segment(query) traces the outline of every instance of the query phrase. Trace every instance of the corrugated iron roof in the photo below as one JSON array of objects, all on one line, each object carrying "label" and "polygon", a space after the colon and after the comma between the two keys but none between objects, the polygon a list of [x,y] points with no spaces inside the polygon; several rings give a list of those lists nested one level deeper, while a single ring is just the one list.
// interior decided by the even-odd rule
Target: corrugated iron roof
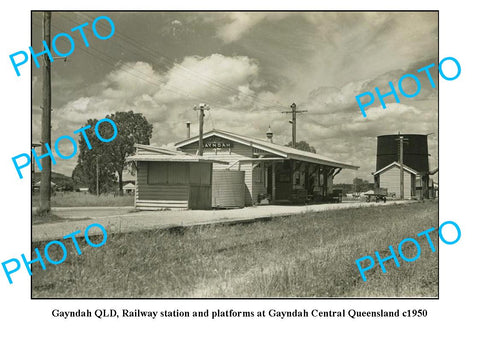
[{"label": "corrugated iron roof", "polygon": [[148,155],[133,155],[126,158],[126,162],[135,161],[143,161],[166,162],[197,162],[216,163],[229,164],[228,162],[214,159],[211,159],[206,157],[186,154],[169,155],[157,154],[159,155],[153,154]]},{"label": "corrugated iron roof", "polygon": [[[342,162],[314,153],[300,150],[286,146],[280,145],[257,138],[249,137],[222,130],[214,129],[204,134],[204,139],[213,136],[217,136],[228,139],[266,151],[288,159],[301,160],[319,164],[349,169],[357,170],[360,167],[348,163]],[[198,141],[199,135],[177,143],[174,145],[178,148],[192,143]]]},{"label": "corrugated iron roof", "polygon": [[134,146],[137,150],[141,149],[154,152],[156,153],[168,155],[171,155],[186,154],[182,152],[177,150],[172,150],[159,147],[155,146],[139,144],[135,143]]}]

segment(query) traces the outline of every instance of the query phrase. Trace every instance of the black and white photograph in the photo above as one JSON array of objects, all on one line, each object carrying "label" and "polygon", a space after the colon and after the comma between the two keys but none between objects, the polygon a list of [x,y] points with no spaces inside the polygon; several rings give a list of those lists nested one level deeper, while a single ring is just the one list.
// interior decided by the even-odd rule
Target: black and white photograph
[{"label": "black and white photograph", "polygon": [[479,80],[476,6],[461,0],[454,3],[407,0],[397,3],[374,0],[325,2],[273,0],[232,2],[179,0],[174,2],[124,2],[26,0],[2,5],[0,66],[3,113],[0,151],[2,201],[0,243],[0,287],[2,338],[116,339],[338,339],[473,338],[478,314],[476,244],[480,237],[476,212],[477,129],[476,101]]},{"label": "black and white photograph", "polygon": [[[31,11],[32,56],[31,75],[31,166],[22,168],[23,159],[14,160],[18,173],[26,176],[31,168],[32,259],[38,255],[42,260],[31,264],[31,298],[439,298],[439,96],[439,63],[450,66],[457,60],[439,58],[439,12],[431,11]],[[27,68],[17,62],[17,73]]]}]

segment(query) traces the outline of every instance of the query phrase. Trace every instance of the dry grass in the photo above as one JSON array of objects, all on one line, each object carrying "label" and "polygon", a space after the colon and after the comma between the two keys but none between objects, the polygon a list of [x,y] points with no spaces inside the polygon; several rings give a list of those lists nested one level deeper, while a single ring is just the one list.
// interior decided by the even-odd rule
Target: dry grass
[{"label": "dry grass", "polygon": [[65,221],[65,218],[63,218],[54,214],[50,213],[42,213],[34,212],[32,215],[32,224],[52,223]]},{"label": "dry grass", "polygon": [[77,221],[86,220],[90,218],[66,218],[56,215],[55,214],[51,212],[47,213],[43,212],[42,213],[34,211],[32,214],[32,225],[42,224],[49,223],[59,223],[67,221]]},{"label": "dry grass", "polygon": [[[115,196],[112,194],[102,194],[98,197],[89,193],[77,192],[56,192],[51,198],[51,207],[77,207],[108,206],[112,207],[125,206],[134,206],[134,195]],[[32,198],[33,207],[39,207],[39,194],[35,193]]]},{"label": "dry grass", "polygon": [[[367,296],[402,297],[438,297],[438,252],[432,254],[426,240],[419,240],[423,252],[416,262],[407,263],[400,259],[401,265],[398,269],[392,261],[387,262],[388,273],[382,273],[378,266],[366,273],[368,281],[363,283],[354,260],[367,255],[374,256],[374,250],[385,255],[389,245],[397,246],[399,242],[433,226],[438,227],[438,202],[429,202],[404,205],[368,207],[306,214],[243,225],[219,225],[122,234],[110,235],[106,244],[100,248],[89,248],[82,239],[80,245],[85,254],[77,256],[72,245],[68,247],[69,254],[66,262],[56,266],[49,264],[44,272],[38,264],[33,265],[33,297],[363,297]],[[432,239],[438,250],[438,233],[432,233]],[[33,244],[42,251],[46,242]]]}]

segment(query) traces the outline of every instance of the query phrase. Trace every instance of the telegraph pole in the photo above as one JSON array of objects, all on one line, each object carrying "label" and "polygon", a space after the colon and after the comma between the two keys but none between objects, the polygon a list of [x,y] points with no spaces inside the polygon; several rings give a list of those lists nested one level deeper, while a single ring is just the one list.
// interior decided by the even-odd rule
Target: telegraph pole
[{"label": "telegraph pole", "polygon": [[296,104],[294,103],[292,103],[290,107],[291,107],[291,111],[282,111],[282,113],[291,113],[292,115],[292,119],[289,121],[292,125],[292,147],[295,148],[296,148],[296,114],[298,113],[309,112],[306,110],[297,110],[296,108]]},{"label": "telegraph pole", "polygon": [[96,195],[99,196],[99,167],[98,154],[96,157]]},{"label": "telegraph pole", "polygon": [[[43,106],[42,121],[41,144],[42,155],[47,154],[46,142],[51,146],[51,69],[49,56],[46,54],[42,57],[44,58],[43,77]],[[40,203],[39,212],[41,213],[50,212],[51,181],[51,161],[50,157],[45,157],[41,159],[42,168],[40,188]],[[51,44],[51,12],[44,12],[43,21],[43,37],[49,49]]]},{"label": "telegraph pole", "polygon": [[403,158],[403,146],[408,140],[408,138],[405,138],[402,134],[401,136],[399,131],[399,136],[397,139],[399,142],[399,153],[400,173],[400,199],[403,200],[404,198],[404,177]]},{"label": "telegraph pole", "polygon": [[404,178],[403,159],[403,146],[404,138],[405,137],[401,136],[399,138],[400,149],[399,153],[400,171],[400,197],[402,201],[404,198]]},{"label": "telegraph pole", "polygon": [[[30,158],[32,161],[31,160],[32,174],[32,178],[31,182],[32,186],[32,196],[34,192],[34,190],[36,177],[35,174],[36,170],[35,169],[35,164],[33,156],[33,152],[31,152]],[[36,150],[36,148],[41,146],[41,144],[36,143],[32,143],[32,149],[35,150]]]},{"label": "telegraph pole", "polygon": [[202,103],[197,106],[197,105],[194,106],[194,110],[200,110],[199,119],[199,141],[197,154],[201,156],[203,155],[203,134],[204,114],[204,110],[210,110],[210,107],[206,104],[202,104]]}]

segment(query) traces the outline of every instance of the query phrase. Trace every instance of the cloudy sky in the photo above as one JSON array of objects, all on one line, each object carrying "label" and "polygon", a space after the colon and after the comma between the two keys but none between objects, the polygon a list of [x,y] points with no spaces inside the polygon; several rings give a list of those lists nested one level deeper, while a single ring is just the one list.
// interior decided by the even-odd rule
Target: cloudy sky
[{"label": "cloudy sky", "polygon": [[[347,13],[321,12],[267,13],[217,12],[97,13],[93,12],[75,13],[54,12],[52,16],[52,37],[88,21],[85,31],[90,46],[86,47],[79,33],[70,33],[75,41],[75,50],[66,62],[56,59],[52,65],[52,141],[62,135],[71,135],[90,118],[101,118],[110,113],[133,110],[144,114],[154,127],[151,145],[170,146],[184,138],[186,134],[185,121],[192,121],[192,133],[198,131],[197,114],[192,108],[197,103],[208,103],[212,109],[206,114],[205,129],[219,128],[254,137],[265,138],[265,132],[271,124],[276,143],[286,144],[291,138],[290,116],[280,113],[287,110],[292,102],[309,111],[297,117],[297,140],[305,140],[316,148],[318,154],[360,166],[358,171],[345,170],[336,177],[336,182],[350,182],[356,176],[373,181],[371,172],[375,171],[376,151],[376,135],[398,133],[436,133],[429,136],[430,166],[434,169],[438,164],[438,86],[433,90],[425,74],[419,75],[422,85],[421,93],[413,99],[400,98],[400,105],[389,97],[385,111],[378,102],[367,108],[367,118],[362,117],[354,96],[367,91],[373,92],[376,86],[385,94],[390,80],[396,85],[401,76],[438,61],[438,30],[437,13]],[[42,72],[33,65],[32,82],[33,142],[40,141]],[[115,35],[107,40],[99,40],[92,34],[91,23],[100,15],[108,15],[115,24]],[[32,17],[32,46],[35,51],[41,51],[42,31],[42,13],[34,13]],[[58,161],[53,170],[70,176],[77,159]],[[69,48],[68,39],[58,39],[57,48],[65,53]],[[104,36],[111,31],[105,21],[99,21],[98,30]],[[404,81],[406,93],[415,92],[414,82]],[[436,68],[431,71],[437,85],[438,72]],[[60,148],[68,153],[68,145]]]}]

